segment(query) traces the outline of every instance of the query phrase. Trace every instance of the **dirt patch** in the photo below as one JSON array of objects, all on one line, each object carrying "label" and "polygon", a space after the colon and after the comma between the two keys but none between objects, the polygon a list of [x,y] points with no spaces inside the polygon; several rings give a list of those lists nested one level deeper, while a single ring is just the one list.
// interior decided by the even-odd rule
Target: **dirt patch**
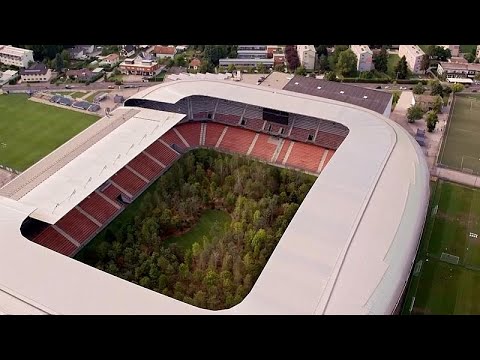
[{"label": "dirt patch", "polygon": [[466,225],[469,224],[470,218],[470,214],[468,213],[457,214],[456,216],[449,215],[441,211],[437,211],[436,217],[446,220],[451,221],[456,221],[462,224],[462,225]]}]

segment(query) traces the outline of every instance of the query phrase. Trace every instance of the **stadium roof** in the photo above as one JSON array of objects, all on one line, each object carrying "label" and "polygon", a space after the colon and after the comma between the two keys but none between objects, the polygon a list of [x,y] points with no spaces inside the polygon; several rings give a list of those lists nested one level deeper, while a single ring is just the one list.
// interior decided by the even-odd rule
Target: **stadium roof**
[{"label": "stadium roof", "polygon": [[363,107],[377,112],[383,114],[388,105],[392,100],[392,94],[349,84],[296,75],[285,85],[283,89],[295,92],[317,96],[340,101]]},{"label": "stadium roof", "polygon": [[[317,179],[278,244],[256,283],[243,302],[232,308],[216,313],[254,314],[387,314],[393,311],[406,285],[423,227],[429,195],[429,174],[425,159],[419,145],[401,127],[376,112],[352,105],[314,96],[250,85],[208,80],[187,80],[165,83],[141,91],[133,97],[173,103],[192,95],[211,96],[335,121],[349,127],[350,133]],[[22,221],[32,212],[36,211],[35,207],[0,197],[0,227],[3,233],[0,243],[0,289],[46,313],[79,314],[181,314],[212,313],[133,284],[54,252],[23,238],[19,231]],[[55,192],[56,188],[44,188],[45,195],[37,194],[44,199]],[[166,131],[174,124],[166,121],[159,134]],[[89,166],[78,156],[79,170]],[[152,110],[150,116],[162,118],[165,114]],[[35,270],[25,272],[25,264],[35,264]]]},{"label": "stadium roof", "polygon": [[76,157],[18,200],[19,202],[36,208],[31,217],[53,224],[60,219],[80,202],[134,158],[141,152],[184,117],[184,115],[143,109]]}]

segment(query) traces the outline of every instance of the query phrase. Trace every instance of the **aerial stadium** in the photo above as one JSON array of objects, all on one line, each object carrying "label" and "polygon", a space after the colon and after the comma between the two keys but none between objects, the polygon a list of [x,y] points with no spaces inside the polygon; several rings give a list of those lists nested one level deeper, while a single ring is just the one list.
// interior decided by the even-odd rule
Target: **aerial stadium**
[{"label": "aerial stadium", "polygon": [[[314,79],[294,77],[282,90],[216,80],[184,80],[170,82],[148,88],[127,99],[124,105],[98,121],[0,188],[0,312],[8,314],[392,314],[398,310],[414,261],[426,216],[429,194],[429,173],[423,153],[413,138],[388,118],[391,100],[375,97],[375,91],[337,84],[329,90]],[[290,168],[316,175],[316,180],[291,221],[251,290],[242,302],[228,309],[215,311],[200,308],[150,290],[72,259],[76,254],[187,151],[203,147],[248,156],[273,165]]]}]

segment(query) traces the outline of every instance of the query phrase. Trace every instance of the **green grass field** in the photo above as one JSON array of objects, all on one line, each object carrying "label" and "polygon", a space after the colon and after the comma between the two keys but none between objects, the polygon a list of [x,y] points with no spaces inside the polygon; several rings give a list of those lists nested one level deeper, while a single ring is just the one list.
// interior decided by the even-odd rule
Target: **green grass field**
[{"label": "green grass field", "polygon": [[30,166],[48,154],[74,136],[98,120],[98,116],[86,114],[35,102],[29,101],[27,95],[13,94],[9,95],[0,95],[0,143],[6,144],[0,147],[0,164],[22,171]]},{"label": "green grass field", "polygon": [[396,54],[389,54],[388,57],[387,73],[391,76],[394,76],[395,74],[395,67],[399,61],[400,59],[400,57]]},{"label": "green grass field", "polygon": [[74,92],[71,94],[69,95],[72,96],[74,98],[80,98],[86,95],[88,93],[82,92]]},{"label": "green grass field", "polygon": [[229,214],[223,211],[219,210],[206,210],[202,215],[198,221],[192,229],[186,233],[180,236],[172,237],[165,240],[164,244],[168,246],[168,245],[172,243],[176,243],[179,247],[185,250],[192,247],[193,243],[198,242],[200,245],[204,236],[208,237],[211,235],[210,232],[216,221],[219,227],[223,231],[225,224],[229,224],[231,222],[231,218]]},{"label": "green grass field", "polygon": [[480,130],[480,95],[465,94],[455,96],[451,117],[446,130],[446,138],[443,142],[439,158],[439,163],[453,169],[480,174],[480,144],[479,140]]},{"label": "green grass field", "polygon": [[477,45],[460,45],[460,52],[463,53],[469,53],[473,50],[471,49],[476,49]]},{"label": "green grass field", "polygon": [[[408,314],[480,314],[480,258],[480,238],[474,238],[475,234],[480,234],[480,189],[475,189],[439,180],[432,187],[432,196],[420,248],[416,260],[415,266],[417,271],[413,271],[402,313]],[[458,265],[441,260],[442,253],[447,253],[459,257]]]}]

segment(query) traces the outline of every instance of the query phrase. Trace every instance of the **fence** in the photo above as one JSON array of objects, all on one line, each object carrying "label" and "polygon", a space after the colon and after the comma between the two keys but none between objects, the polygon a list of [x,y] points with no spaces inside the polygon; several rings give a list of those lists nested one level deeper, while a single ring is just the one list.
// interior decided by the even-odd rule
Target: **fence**
[{"label": "fence", "polygon": [[14,174],[19,175],[21,172],[17,170],[4,165],[1,165],[0,163],[0,169],[2,169]]}]

